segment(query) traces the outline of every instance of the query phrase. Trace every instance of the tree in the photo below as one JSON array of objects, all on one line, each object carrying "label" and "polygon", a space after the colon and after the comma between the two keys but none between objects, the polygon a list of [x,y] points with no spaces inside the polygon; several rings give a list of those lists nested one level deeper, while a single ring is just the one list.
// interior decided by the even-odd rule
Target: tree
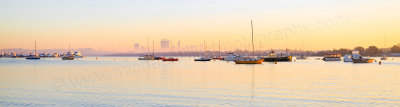
[{"label": "tree", "polygon": [[358,50],[361,55],[365,54],[364,53],[364,48],[360,46],[356,47],[355,46],[354,50]]},{"label": "tree", "polygon": [[399,47],[395,45],[391,48],[391,52],[394,53],[400,53],[400,47]]},{"label": "tree", "polygon": [[365,55],[372,56],[377,56],[379,53],[379,51],[377,47],[375,46],[369,46],[365,51]]}]

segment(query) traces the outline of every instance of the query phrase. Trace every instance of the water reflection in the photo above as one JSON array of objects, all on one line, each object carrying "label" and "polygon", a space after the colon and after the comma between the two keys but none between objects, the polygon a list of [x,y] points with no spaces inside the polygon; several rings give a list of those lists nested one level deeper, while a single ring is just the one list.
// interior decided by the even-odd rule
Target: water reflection
[{"label": "water reflection", "polygon": [[219,61],[203,62],[194,62],[192,58],[183,58],[178,62],[146,61],[139,61],[135,58],[121,58],[105,57],[95,58],[89,57],[72,61],[63,61],[56,59],[45,59],[38,61],[29,61],[18,59],[0,59],[0,106],[7,106],[123,106],[293,106],[307,106],[311,105],[328,106],[398,106],[400,101],[400,74],[399,70],[400,63],[399,59],[383,61],[382,66],[375,62],[371,64],[356,64],[340,62],[326,62],[318,60],[305,60],[293,62],[265,63],[258,65],[237,65],[232,62]]}]

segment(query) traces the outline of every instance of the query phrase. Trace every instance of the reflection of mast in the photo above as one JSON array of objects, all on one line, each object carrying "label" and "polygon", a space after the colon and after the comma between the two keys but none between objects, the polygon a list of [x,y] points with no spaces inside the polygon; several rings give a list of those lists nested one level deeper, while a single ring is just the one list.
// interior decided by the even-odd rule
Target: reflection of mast
[{"label": "reflection of mast", "polygon": [[252,67],[252,72],[251,77],[252,75],[251,80],[251,84],[250,93],[251,91],[250,105],[252,107],[254,107],[253,103],[254,99],[255,94],[254,96],[255,81],[255,77],[254,64]]}]

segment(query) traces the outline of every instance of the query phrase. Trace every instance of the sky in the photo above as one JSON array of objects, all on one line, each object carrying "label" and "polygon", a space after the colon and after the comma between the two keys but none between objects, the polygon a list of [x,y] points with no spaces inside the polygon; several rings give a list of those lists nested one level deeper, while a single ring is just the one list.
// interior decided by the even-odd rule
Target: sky
[{"label": "sky", "polygon": [[0,0],[0,48],[20,48],[33,49],[33,44],[36,40],[39,49],[67,49],[69,43],[74,48],[91,48],[117,52],[131,52],[134,48],[134,44],[138,42],[142,46],[147,46],[147,40],[155,41],[156,49],[160,48],[160,39],[170,39],[175,44],[181,40],[181,46],[196,46],[200,48],[205,39],[209,48],[221,39],[221,50],[249,49],[251,42],[251,31],[250,20],[253,20],[254,28],[254,40],[256,50],[263,49],[285,49],[322,50],[344,48],[353,48],[357,46],[367,47],[373,45],[383,48],[392,46],[400,42],[400,9],[400,0],[278,0],[173,0]]}]

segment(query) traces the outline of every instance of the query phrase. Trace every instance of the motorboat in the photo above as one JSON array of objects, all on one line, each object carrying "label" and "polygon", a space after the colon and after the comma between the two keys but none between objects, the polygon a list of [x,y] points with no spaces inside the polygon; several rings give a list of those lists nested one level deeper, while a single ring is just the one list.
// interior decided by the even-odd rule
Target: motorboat
[{"label": "motorboat", "polygon": [[321,60],[328,61],[341,61],[342,59],[341,58],[341,54],[329,53],[330,54],[325,54],[323,59]]},{"label": "motorboat", "polygon": [[141,55],[143,56],[139,56],[138,59],[139,60],[154,60],[155,57],[152,55]]},{"label": "motorboat", "polygon": [[360,55],[358,50],[353,50],[352,53],[352,59],[353,63],[371,63],[375,60],[374,59],[366,58],[364,58]]},{"label": "motorboat", "polygon": [[353,62],[352,57],[352,56],[353,55],[347,54],[343,57],[343,61],[346,62]]},{"label": "motorboat", "polygon": [[281,54],[280,56],[276,56],[278,55],[273,51],[267,54],[269,56],[265,57],[264,58],[264,62],[268,62],[283,61],[292,61],[292,56],[284,56]]},{"label": "motorboat", "polygon": [[202,57],[201,58],[195,59],[193,60],[196,61],[210,61],[211,59],[212,58]]},{"label": "motorboat", "polygon": [[75,53],[73,54],[75,58],[83,58],[85,56],[82,56],[80,52],[76,51],[77,52],[73,52]]},{"label": "motorboat", "polygon": [[225,61],[236,61],[240,56],[233,53],[228,53],[228,55],[222,59]]},{"label": "motorboat", "polygon": [[168,57],[161,60],[164,61],[178,61],[180,59],[172,57]]},{"label": "motorboat", "polygon": [[387,60],[387,58],[388,57],[385,56],[381,57],[381,60]]}]

